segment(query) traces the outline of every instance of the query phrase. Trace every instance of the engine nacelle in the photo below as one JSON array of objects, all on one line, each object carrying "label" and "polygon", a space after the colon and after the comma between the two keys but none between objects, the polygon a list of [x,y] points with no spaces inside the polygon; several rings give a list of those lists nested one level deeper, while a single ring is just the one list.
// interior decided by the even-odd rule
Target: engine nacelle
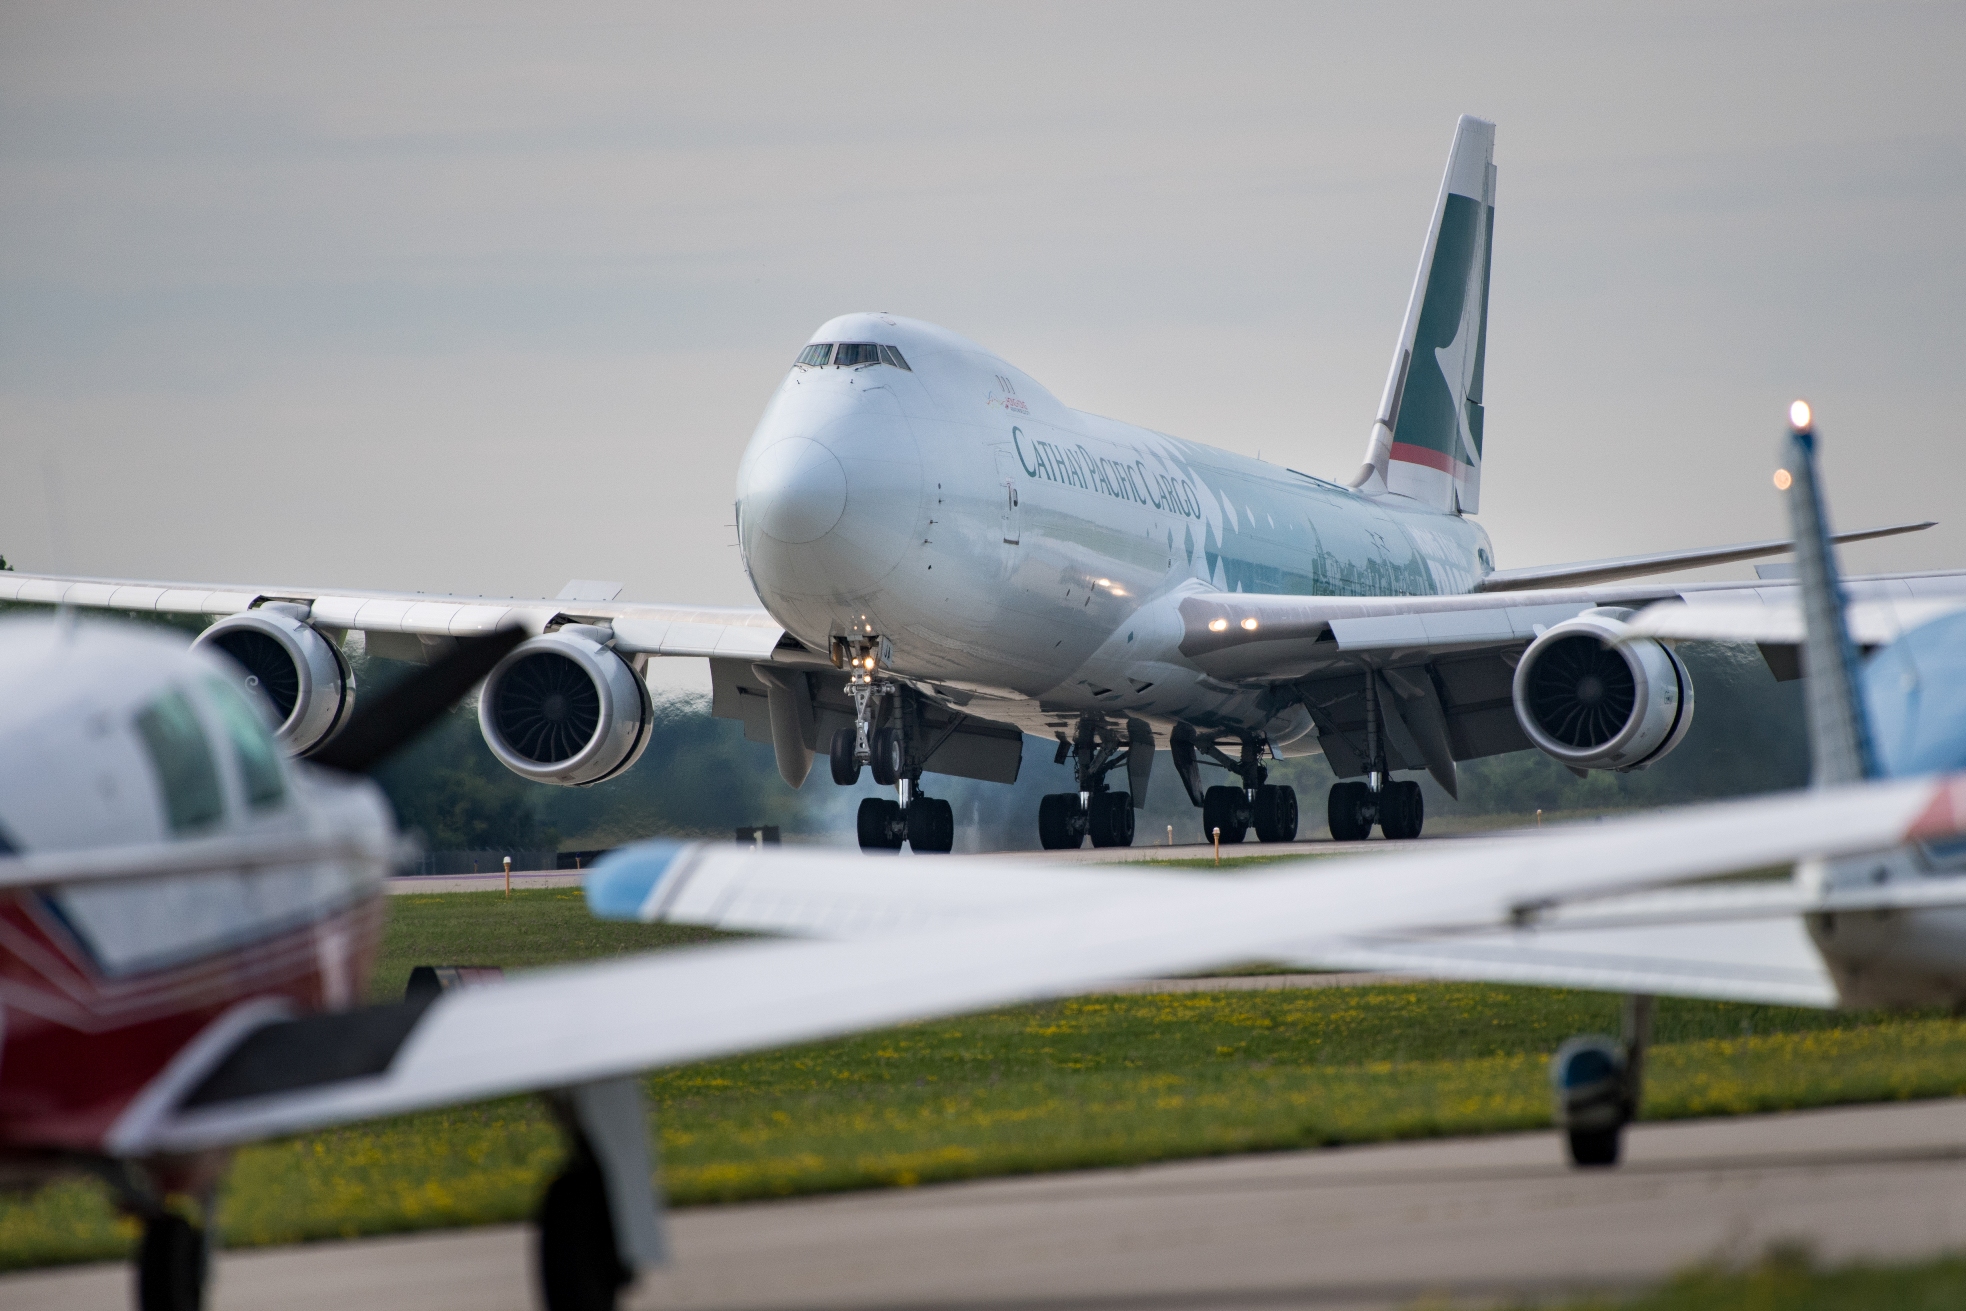
[{"label": "engine nacelle", "polygon": [[1618,643],[1626,627],[1622,619],[1629,611],[1592,610],[1548,629],[1526,649],[1516,668],[1513,683],[1514,710],[1522,728],[1537,748],[1572,768],[1626,771],[1642,768],[1665,756],[1684,739],[1693,718],[1694,692],[1691,677],[1673,650],[1650,638]]},{"label": "engine nacelle", "polygon": [[624,660],[604,644],[606,631],[578,624],[521,643],[489,673],[480,692],[479,721],[486,744],[504,766],[528,780],[570,786],[590,785],[618,775],[634,764],[648,744],[654,709],[645,683]]},{"label": "engine nacelle", "polygon": [[291,755],[305,756],[322,747],[347,721],[354,709],[356,681],[337,644],[299,617],[306,612],[300,607],[276,603],[222,618],[201,633],[192,645],[219,649],[244,669],[248,683],[267,699],[278,722],[274,736]]}]

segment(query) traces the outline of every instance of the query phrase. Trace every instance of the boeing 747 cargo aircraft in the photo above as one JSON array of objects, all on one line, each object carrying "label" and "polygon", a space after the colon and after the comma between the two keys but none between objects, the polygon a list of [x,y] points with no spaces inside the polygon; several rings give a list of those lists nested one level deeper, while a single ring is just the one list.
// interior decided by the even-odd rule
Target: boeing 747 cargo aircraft
[{"label": "boeing 747 cargo aircraft", "polygon": [[[1291,840],[1300,826],[1295,792],[1268,782],[1265,760],[1321,752],[1339,778],[1325,811],[1334,838],[1419,835],[1422,770],[1454,794],[1458,761],[1533,747],[1577,771],[1642,769],[1675,748],[1691,725],[1695,692],[1684,665],[1661,640],[1618,641],[1633,612],[1660,600],[1762,598],[1772,584],[1635,584],[1630,579],[1787,551],[1784,540],[1545,567],[1501,569],[1480,525],[1487,308],[1496,184],[1492,123],[1460,119],[1362,465],[1337,482],[1069,408],[1023,370],[950,331],[894,315],[857,312],[821,325],[774,394],[738,466],[734,500],[744,563],[763,609],[705,609],[621,601],[613,584],[573,583],[555,599],[502,601],[274,585],[206,585],[0,574],[0,599],[220,616],[199,640],[231,653],[273,701],[285,747],[302,756],[325,747],[349,716],[356,690],[340,644],[355,629],[381,657],[430,661],[461,638],[517,622],[534,634],[489,675],[479,700],[482,731],[496,758],[527,779],[581,787],[626,771],[646,747],[653,712],[643,677],[650,656],[708,657],[716,712],[773,745],[784,781],[798,787],[821,752],[836,783],[855,784],[864,769],[896,794],[863,801],[857,832],[863,848],[952,849],[952,807],[924,793],[924,773],[1013,782],[1031,736],[1076,768],[1077,791],[1046,796],[1035,820],[1043,846],[1127,845],[1159,750],[1223,842]],[[1851,580],[1858,599],[1966,593],[1966,577],[1927,575]],[[1225,769],[1231,783],[1204,787],[1203,764]],[[1912,524],[1841,536],[1847,541],[1929,526]]]}]

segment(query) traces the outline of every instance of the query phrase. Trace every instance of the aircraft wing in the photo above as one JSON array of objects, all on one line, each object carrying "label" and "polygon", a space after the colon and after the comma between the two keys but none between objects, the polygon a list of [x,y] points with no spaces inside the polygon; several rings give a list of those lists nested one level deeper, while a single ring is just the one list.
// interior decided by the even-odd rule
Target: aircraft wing
[{"label": "aircraft wing", "polygon": [[[852,941],[755,942],[695,948],[535,973],[443,995],[424,1008],[407,1004],[263,1025],[182,1078],[182,1093],[120,1126],[111,1147],[121,1153],[192,1150],[457,1102],[604,1080],[650,1068],[839,1035],[856,1030],[1079,992],[1107,981],[1200,969],[1373,935],[1470,933],[1522,921],[1556,905],[1811,856],[1828,857],[1880,849],[1966,829],[1966,775],[1845,787],[1640,816],[1532,838],[1312,863],[1200,885],[1190,881],[952,927]],[[953,865],[976,880],[1024,869],[1017,863],[978,859]],[[778,859],[794,867],[802,855],[783,850]],[[651,869],[653,895],[668,871]]]},{"label": "aircraft wing", "polygon": [[[1486,576],[1476,590],[1487,592],[1582,586],[1762,558],[1791,551],[1795,543],[1787,538],[1757,542],[1495,571]],[[1936,526],[1936,521],[1924,521],[1838,534],[1832,539],[1840,544],[1910,533]]]},{"label": "aircraft wing", "polygon": [[[1339,778],[1355,777],[1366,770],[1367,678],[1377,681],[1385,735],[1380,744],[1392,769],[1425,769],[1451,794],[1458,792],[1454,763],[1532,747],[1514,708],[1513,679],[1521,655],[1541,633],[1595,608],[1612,607],[1639,612],[1670,605],[1683,617],[1686,634],[1752,641],[1754,608],[1792,606],[1795,587],[1790,581],[1766,579],[1755,582],[1650,583],[1636,582],[1439,596],[1361,597],[1192,592],[1175,600],[1182,655],[1216,680],[1244,685],[1289,683],[1302,704],[1294,727],[1284,720],[1271,728],[1271,747],[1284,757],[1322,751]],[[1966,571],[1862,577],[1846,580],[1845,591],[1856,602],[1966,605]],[[1691,611],[1730,610],[1735,622],[1694,630]],[[1794,676],[1782,665],[1777,677]]]},{"label": "aircraft wing", "polygon": [[[1802,609],[1792,598],[1766,601],[1667,602],[1647,608],[1632,620],[1630,627],[1631,636],[1799,646],[1805,637]],[[1931,620],[1966,609],[1966,597],[1912,597],[1859,600],[1846,607],[1846,618],[1852,641],[1861,646],[1882,646]]]},{"label": "aircraft wing", "polygon": [[515,623],[536,635],[557,622],[601,623],[614,630],[614,649],[624,654],[727,657],[753,661],[774,660],[787,639],[782,628],[761,608],[675,606],[615,600],[615,585],[573,582],[556,598],[492,598],[269,585],[223,585],[75,577],[0,572],[0,600],[96,609],[218,616],[242,612],[275,601],[308,607],[308,621],[323,629],[442,638],[484,634]]},{"label": "aircraft wing", "polygon": [[[1519,922],[1455,934],[1384,934],[1313,943],[1281,955],[1280,961],[1316,968],[1387,971],[1430,978],[1550,986],[1798,1006],[1834,1007],[1838,992],[1805,928],[1801,910],[1823,908],[1790,880],[1693,886],[1562,905]],[[1945,889],[1954,905],[1966,900],[1966,887]]]}]

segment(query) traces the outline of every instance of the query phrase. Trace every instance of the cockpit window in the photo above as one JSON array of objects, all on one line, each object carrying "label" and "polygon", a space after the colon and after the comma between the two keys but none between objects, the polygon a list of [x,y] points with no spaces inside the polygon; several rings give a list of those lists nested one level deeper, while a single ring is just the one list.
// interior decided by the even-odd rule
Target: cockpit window
[{"label": "cockpit window", "polygon": [[208,741],[189,700],[179,691],[169,691],[154,700],[136,715],[135,723],[156,772],[162,790],[168,824],[174,832],[184,832],[211,824],[223,818],[224,807],[218,774]]},{"label": "cockpit window", "polygon": [[898,349],[888,345],[872,343],[818,343],[807,346],[795,363],[805,366],[818,367],[830,364],[837,367],[856,367],[865,365],[884,364],[907,371],[912,370]]},{"label": "cockpit window", "polygon": [[208,679],[206,685],[231,741],[249,804],[256,810],[278,806],[284,797],[284,782],[279,763],[279,751],[260,713],[232,684],[221,678]]}]

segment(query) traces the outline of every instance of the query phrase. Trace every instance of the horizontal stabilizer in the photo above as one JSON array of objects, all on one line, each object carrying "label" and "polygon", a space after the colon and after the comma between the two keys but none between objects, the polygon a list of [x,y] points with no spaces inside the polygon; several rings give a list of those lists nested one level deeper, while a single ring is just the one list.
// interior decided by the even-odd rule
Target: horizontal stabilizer
[{"label": "horizontal stabilizer", "polygon": [[[1483,578],[1474,590],[1489,592],[1576,587],[1736,562],[1785,553],[1794,548],[1791,539],[1776,539],[1759,542],[1496,571]],[[1835,535],[1833,541],[1842,544],[1920,531],[1935,526],[1935,521],[1923,521]]]}]

